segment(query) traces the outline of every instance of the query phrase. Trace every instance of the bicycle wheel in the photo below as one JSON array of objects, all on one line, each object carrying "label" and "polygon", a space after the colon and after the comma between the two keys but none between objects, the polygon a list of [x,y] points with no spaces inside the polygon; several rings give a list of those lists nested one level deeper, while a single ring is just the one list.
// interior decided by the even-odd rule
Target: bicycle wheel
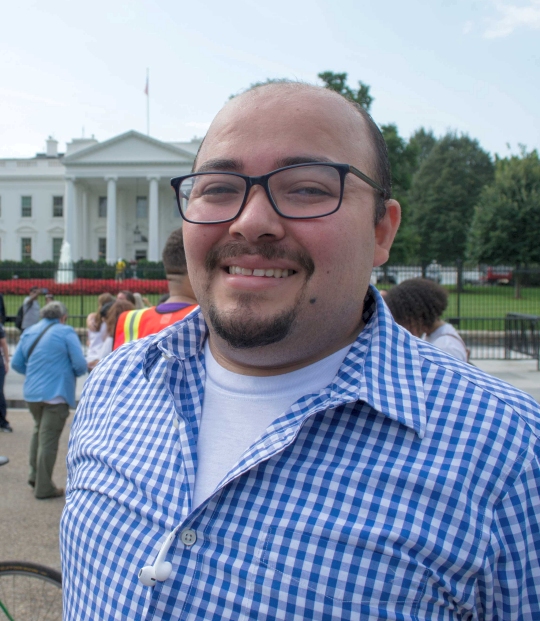
[{"label": "bicycle wheel", "polygon": [[7,619],[11,621],[62,621],[62,603],[61,574],[55,570],[38,564],[16,561],[2,561],[0,565],[0,620]]}]

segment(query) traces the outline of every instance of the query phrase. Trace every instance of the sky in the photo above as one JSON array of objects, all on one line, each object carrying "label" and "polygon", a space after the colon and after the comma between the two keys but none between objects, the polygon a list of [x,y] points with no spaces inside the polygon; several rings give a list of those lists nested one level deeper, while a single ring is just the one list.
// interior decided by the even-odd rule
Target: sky
[{"label": "sky", "polygon": [[[379,125],[395,123],[404,139],[422,126],[439,136],[453,130],[477,139],[485,150],[504,156],[540,146],[540,0],[302,0],[241,0],[190,2],[167,0],[97,0],[87,3],[60,0],[3,2],[0,47],[0,157],[30,157],[43,150],[49,134],[58,140],[61,152],[72,138],[94,135],[100,142],[132,129],[147,133],[147,102],[150,110],[150,135],[163,141],[185,141],[204,134],[214,116],[231,95],[268,78],[290,78],[320,84],[317,74],[323,71],[347,72],[350,87],[356,88],[359,80],[369,85],[374,101],[370,112]],[[149,96],[144,95],[147,69],[149,73]]]}]

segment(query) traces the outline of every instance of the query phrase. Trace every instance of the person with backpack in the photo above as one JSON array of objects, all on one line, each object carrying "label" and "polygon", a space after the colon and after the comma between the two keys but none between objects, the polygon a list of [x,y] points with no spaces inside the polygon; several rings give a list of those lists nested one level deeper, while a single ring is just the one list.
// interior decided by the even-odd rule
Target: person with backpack
[{"label": "person with backpack", "polygon": [[30,289],[29,294],[24,300],[22,305],[19,307],[15,321],[16,327],[22,332],[26,329],[36,324],[40,319],[40,306],[37,299],[42,290],[38,287],[35,286]]},{"label": "person with backpack", "polygon": [[40,310],[41,321],[23,332],[12,360],[12,368],[25,376],[24,389],[24,398],[27,402],[35,423],[30,449],[30,471],[28,481],[38,499],[63,497],[64,490],[55,486],[52,480],[53,469],[56,460],[59,440],[65,423],[69,414],[69,408],[75,408],[75,396],[76,378],[86,373],[87,365],[78,336],[71,326],[66,325],[68,310],[61,302],[53,301]]}]

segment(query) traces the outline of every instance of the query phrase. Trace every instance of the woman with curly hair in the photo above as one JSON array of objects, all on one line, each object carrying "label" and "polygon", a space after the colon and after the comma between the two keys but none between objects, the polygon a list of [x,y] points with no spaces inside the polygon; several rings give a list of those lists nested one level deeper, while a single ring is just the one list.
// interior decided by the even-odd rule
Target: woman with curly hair
[{"label": "woman with curly hair", "polygon": [[468,361],[468,353],[464,341],[452,325],[442,320],[441,317],[448,304],[448,294],[444,288],[431,280],[420,278],[414,278],[403,282],[389,290],[384,298],[396,322],[404,327],[417,337],[422,338],[454,357],[464,361]]}]

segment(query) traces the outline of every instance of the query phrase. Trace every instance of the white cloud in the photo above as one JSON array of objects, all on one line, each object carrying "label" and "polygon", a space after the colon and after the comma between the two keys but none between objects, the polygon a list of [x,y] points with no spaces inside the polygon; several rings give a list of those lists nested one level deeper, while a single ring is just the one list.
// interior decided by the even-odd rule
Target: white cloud
[{"label": "white cloud", "polygon": [[494,5],[498,13],[497,17],[493,19],[487,29],[484,33],[484,37],[489,39],[506,37],[513,33],[516,29],[524,26],[536,30],[540,30],[540,0],[528,0],[528,4],[518,6],[499,0],[495,0]]}]

